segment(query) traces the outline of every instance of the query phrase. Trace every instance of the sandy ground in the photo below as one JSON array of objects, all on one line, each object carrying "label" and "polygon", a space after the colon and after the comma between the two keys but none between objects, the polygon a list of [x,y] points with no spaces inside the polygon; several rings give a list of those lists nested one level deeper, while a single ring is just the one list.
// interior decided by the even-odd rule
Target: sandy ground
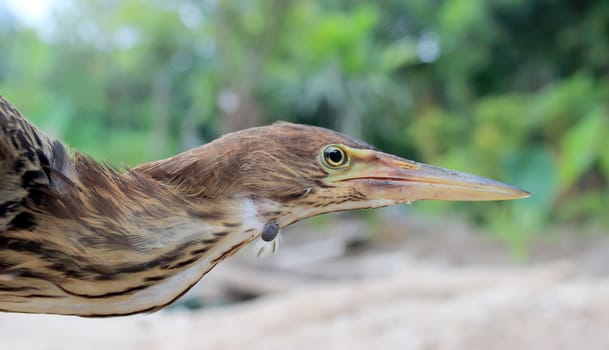
[{"label": "sandy ground", "polygon": [[[609,273],[609,239],[602,235],[577,237],[568,235],[535,244],[532,259],[526,264],[514,264],[500,243],[470,233],[471,229],[463,225],[451,223],[450,234],[439,233],[440,223],[433,227],[416,220],[409,220],[408,235],[404,245],[392,243],[390,248],[365,248],[357,253],[346,252],[332,240],[315,249],[326,252],[327,257],[294,263],[294,256],[302,256],[311,243],[288,243],[277,256],[262,262],[253,262],[246,256],[219,267],[203,279],[190,298],[217,296],[228,286],[234,290],[247,286],[270,293],[254,300],[222,307],[205,308],[195,312],[177,309],[149,315],[107,319],[99,319],[38,315],[0,314],[0,349],[219,349],[592,349],[609,349]],[[347,232],[370,229],[359,223],[355,223]],[[391,236],[391,228],[380,228],[386,235]],[[341,223],[338,227],[343,231],[350,226]]]}]

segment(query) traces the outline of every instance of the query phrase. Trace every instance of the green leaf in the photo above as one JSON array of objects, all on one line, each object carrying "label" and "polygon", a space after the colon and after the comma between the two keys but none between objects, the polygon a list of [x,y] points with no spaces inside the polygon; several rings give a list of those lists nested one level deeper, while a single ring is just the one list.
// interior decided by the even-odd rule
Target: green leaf
[{"label": "green leaf", "polygon": [[407,40],[401,40],[391,44],[384,49],[381,53],[381,68],[385,71],[391,71],[398,68],[411,65],[419,62],[416,51],[415,43]]},{"label": "green leaf", "polygon": [[602,147],[602,151],[600,153],[600,165],[604,175],[608,182],[609,180],[609,138],[606,138],[604,147]]},{"label": "green leaf", "polygon": [[597,108],[579,121],[576,125],[569,129],[562,139],[560,147],[559,181],[559,185],[561,189],[565,189],[571,186],[583,175],[587,172],[599,157],[601,147],[605,141],[605,134],[607,130],[607,118],[602,108]]},{"label": "green leaf", "polygon": [[524,210],[545,213],[549,212],[553,200],[556,194],[555,191],[557,180],[556,171],[556,167],[553,162],[550,152],[544,148],[535,148],[526,153],[519,153],[509,158],[505,165],[507,176],[506,180],[531,192],[531,197],[526,199],[512,202],[516,205],[521,206]]}]

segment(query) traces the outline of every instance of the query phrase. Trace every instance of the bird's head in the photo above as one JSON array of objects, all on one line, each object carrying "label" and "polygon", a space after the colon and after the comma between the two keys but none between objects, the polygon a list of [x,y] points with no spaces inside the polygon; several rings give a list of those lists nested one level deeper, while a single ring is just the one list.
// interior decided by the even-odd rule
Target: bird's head
[{"label": "bird's head", "polygon": [[228,134],[208,144],[169,159],[145,165],[142,169],[158,179],[172,182],[189,195],[201,198],[216,199],[247,196],[261,203],[273,203],[265,214],[269,220],[275,220],[282,227],[299,220],[324,213],[356,209],[379,207],[425,199],[448,200],[503,200],[527,197],[529,193],[521,189],[481,177],[419,163],[382,152],[363,142],[342,134],[322,128],[281,122],[268,126],[249,129]]}]

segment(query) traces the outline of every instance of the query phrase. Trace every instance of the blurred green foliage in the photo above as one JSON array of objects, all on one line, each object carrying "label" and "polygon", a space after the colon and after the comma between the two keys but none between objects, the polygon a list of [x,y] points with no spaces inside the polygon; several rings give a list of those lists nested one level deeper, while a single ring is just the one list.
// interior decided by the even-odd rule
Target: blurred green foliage
[{"label": "blurred green foliage", "polygon": [[430,210],[460,210],[479,222],[486,223],[517,246],[547,223],[608,222],[609,192],[609,13],[609,2],[602,0],[446,0],[442,1],[274,0],[79,1],[57,0],[50,18],[35,30],[14,19],[8,6],[0,7],[0,91],[44,130],[101,159],[131,164],[166,156],[210,140],[226,131],[281,119],[325,126],[358,136],[387,151],[418,160],[492,177],[527,188],[534,194],[530,199],[507,203],[459,204],[429,202],[419,207]]}]

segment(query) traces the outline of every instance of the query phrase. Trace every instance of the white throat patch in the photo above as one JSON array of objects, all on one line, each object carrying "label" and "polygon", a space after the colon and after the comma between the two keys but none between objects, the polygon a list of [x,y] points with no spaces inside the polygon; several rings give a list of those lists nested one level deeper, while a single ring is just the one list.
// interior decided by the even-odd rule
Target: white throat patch
[{"label": "white throat patch", "polygon": [[271,253],[275,253],[278,249],[281,238],[280,231],[275,238],[269,241],[263,240],[260,236],[263,231],[265,226],[267,223],[259,215],[259,205],[263,205],[264,207],[273,209],[279,207],[278,203],[271,201],[264,201],[263,204],[259,202],[255,202],[251,199],[247,198],[242,201],[242,205],[243,229],[255,229],[256,239],[251,243],[250,247],[254,252],[257,257],[265,257]]}]

